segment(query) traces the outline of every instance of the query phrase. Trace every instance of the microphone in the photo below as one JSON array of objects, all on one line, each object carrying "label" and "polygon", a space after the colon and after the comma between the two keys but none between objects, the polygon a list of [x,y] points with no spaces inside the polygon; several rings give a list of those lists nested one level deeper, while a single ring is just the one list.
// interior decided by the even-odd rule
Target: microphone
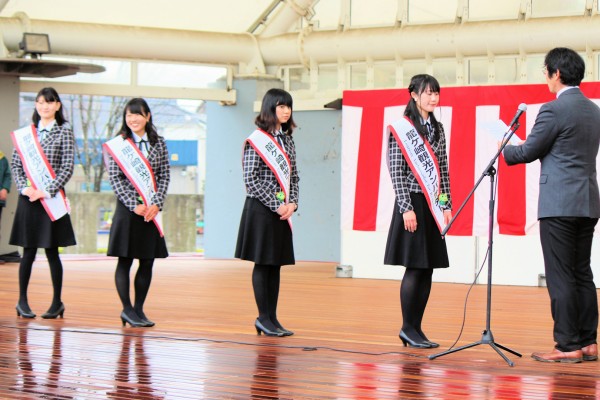
[{"label": "microphone", "polygon": [[514,117],[511,122],[508,126],[511,127],[517,122],[521,115],[521,114],[527,110],[527,105],[523,103],[521,103],[518,107],[518,109]]}]

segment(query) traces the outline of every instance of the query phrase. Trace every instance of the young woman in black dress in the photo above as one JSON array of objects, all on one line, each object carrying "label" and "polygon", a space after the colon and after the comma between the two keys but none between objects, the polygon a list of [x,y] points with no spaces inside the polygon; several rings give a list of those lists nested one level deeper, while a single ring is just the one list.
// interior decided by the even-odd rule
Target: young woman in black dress
[{"label": "young woman in black dress", "polygon": [[[149,163],[156,181],[156,190],[148,204],[144,204],[134,186],[112,157],[108,157],[108,171],[110,182],[117,197],[116,208],[111,225],[107,255],[118,257],[118,261],[115,274],[115,281],[118,294],[123,306],[121,318],[124,327],[127,322],[133,327],[147,327],[155,325],[145,314],[143,308],[151,283],[153,266],[155,258],[166,258],[168,254],[165,240],[153,220],[164,205],[170,178],[170,169],[169,158],[165,139],[159,135],[153,123],[150,109],[145,99],[135,98],[128,102],[124,109],[122,126],[118,136],[124,139],[131,139]],[[134,280],[135,298],[133,305],[130,298],[130,270],[134,259],[139,259],[139,266]]]},{"label": "young woman in black dress", "polygon": [[32,119],[36,128],[41,149],[55,174],[55,178],[50,181],[47,187],[34,189],[27,175],[19,152],[15,149],[12,155],[11,170],[19,195],[9,244],[24,247],[19,269],[19,300],[16,307],[17,315],[26,318],[35,318],[36,314],[29,308],[27,292],[33,264],[38,248],[44,248],[50,269],[53,288],[53,299],[48,311],[41,316],[46,320],[64,316],[65,307],[61,299],[63,276],[63,269],[59,254],[58,248],[76,245],[75,237],[70,218],[68,213],[53,222],[43,205],[40,199],[50,199],[58,195],[72,176],[74,168],[74,136],[70,125],[63,116],[61,99],[55,89],[49,87],[41,89],[36,96],[35,110]]},{"label": "young woman in black dress", "polygon": [[[422,331],[421,324],[432,286],[432,276],[434,268],[447,268],[449,263],[446,245],[422,189],[396,139],[390,134],[388,145],[389,168],[396,200],[386,246],[384,264],[389,265],[402,265],[406,268],[401,285],[400,297],[403,322],[399,336],[404,345],[409,345],[416,348],[428,348],[439,347],[437,343],[431,342]],[[451,220],[451,204],[446,142],[443,126],[435,117],[433,112],[439,103],[440,85],[432,75],[421,74],[413,77],[408,88],[411,97],[404,112],[424,142],[428,142],[439,165],[440,191],[443,197],[443,218],[446,224]]]},{"label": "young woman in black dress", "polygon": [[[286,91],[279,89],[270,89],[263,98],[260,114],[256,118],[255,123],[258,128],[245,142],[243,154],[243,172],[247,196],[243,210],[238,236],[235,257],[254,262],[252,282],[259,315],[255,322],[256,332],[271,336],[288,336],[294,333],[282,326],[277,317],[277,307],[279,295],[281,266],[295,264],[290,217],[297,210],[298,198],[298,174],[296,166],[296,152],[292,133],[295,126],[292,115],[292,97]],[[289,172],[289,188],[284,188],[274,172],[267,164],[259,152],[263,153],[264,149],[251,142],[254,134],[263,137],[266,149],[278,147],[279,160],[287,157],[288,163],[282,164],[284,172]]]}]

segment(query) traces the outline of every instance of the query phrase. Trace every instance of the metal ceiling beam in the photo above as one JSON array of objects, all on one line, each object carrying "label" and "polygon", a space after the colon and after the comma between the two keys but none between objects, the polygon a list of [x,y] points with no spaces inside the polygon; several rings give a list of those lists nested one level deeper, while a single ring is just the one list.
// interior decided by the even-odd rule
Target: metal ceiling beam
[{"label": "metal ceiling beam", "polygon": [[283,0],[283,5],[277,9],[273,16],[265,21],[264,28],[259,35],[261,37],[270,37],[286,33],[302,18],[309,20],[314,16],[314,12],[312,8],[319,0]]},{"label": "metal ceiling beam", "polygon": [[[155,60],[236,65],[243,65],[245,73],[265,74],[265,66],[274,66],[306,64],[310,61],[318,63],[335,63],[341,60],[355,62],[370,59],[374,61],[403,59],[452,58],[459,54],[465,57],[487,55],[540,54],[555,46],[569,46],[579,51],[600,50],[600,17],[595,15],[507,21],[493,21],[421,25],[320,31],[281,34],[273,37],[257,37],[247,33],[240,34],[188,31],[38,20],[29,20],[31,31],[49,34],[54,54],[90,57],[109,57],[129,59]],[[0,30],[7,50],[16,52],[23,33],[20,18],[0,18]]]}]

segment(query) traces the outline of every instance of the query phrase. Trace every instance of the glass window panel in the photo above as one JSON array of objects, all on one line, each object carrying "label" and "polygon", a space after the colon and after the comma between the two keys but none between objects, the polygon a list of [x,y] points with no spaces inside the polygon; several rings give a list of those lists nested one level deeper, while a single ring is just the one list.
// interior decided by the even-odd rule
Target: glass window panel
[{"label": "glass window panel", "polygon": [[363,89],[367,87],[367,70],[366,65],[354,65],[350,66],[350,89]]},{"label": "glass window panel", "polygon": [[491,2],[488,0],[469,0],[469,20],[479,20],[516,19],[519,13],[521,0],[506,0]]},{"label": "glass window panel", "polygon": [[299,90],[310,89],[310,75],[308,70],[302,67],[297,68],[289,68],[289,86],[291,91],[295,91]]},{"label": "glass window panel", "polygon": [[426,65],[424,60],[416,60],[412,61],[405,61],[403,64],[403,80],[402,78],[403,87],[408,87],[411,79],[414,75],[426,73]]},{"label": "glass window panel", "polygon": [[140,62],[138,65],[138,85],[145,86],[177,87],[188,88],[226,88],[226,83],[227,69],[223,67],[204,66],[184,64],[152,63]]},{"label": "glass window panel", "polygon": [[567,1],[563,0],[532,0],[532,17],[547,17],[554,16],[577,15],[583,15],[585,10],[586,0],[571,0]]},{"label": "glass window panel", "polygon": [[332,89],[337,89],[337,66],[324,66],[320,65],[318,73],[318,90],[321,91]]},{"label": "glass window panel", "polygon": [[398,7],[398,0],[371,0],[367,1],[361,0],[351,0],[351,26],[369,26],[384,25],[389,26],[394,25]]},{"label": "glass window panel", "polygon": [[374,64],[374,88],[390,88],[395,87],[396,83],[396,76],[395,78],[396,70],[396,65],[393,63],[382,63],[378,64]]},{"label": "glass window panel", "polygon": [[544,62],[545,55],[528,55],[526,60],[527,66],[527,83],[545,83],[545,77],[543,72]]},{"label": "glass window panel", "polygon": [[456,17],[457,5],[457,0],[430,0],[426,1],[420,0],[409,0],[408,11],[408,21],[411,23],[422,23],[445,22],[454,21]]},{"label": "glass window panel", "polygon": [[517,60],[516,58],[495,58],[495,84],[507,84],[518,83],[520,80],[519,70]]},{"label": "glass window panel", "polygon": [[311,21],[318,21],[318,29],[328,29],[337,28],[340,18],[340,12],[341,4],[340,0],[326,0],[320,1],[314,6],[315,15]]},{"label": "glass window panel", "polygon": [[433,76],[437,79],[441,86],[456,85],[456,72],[457,64],[456,60],[452,59],[453,60],[434,60],[432,64],[433,70]]},{"label": "glass window panel", "polygon": [[[62,61],[72,63],[76,63],[100,65],[105,68],[105,72],[91,74],[89,73],[80,73],[69,76],[53,78],[53,81],[62,82],[87,83],[108,84],[122,84],[126,85],[131,83],[131,63],[127,61],[100,59],[79,58],[71,57],[61,57],[46,55],[43,60],[54,61]],[[24,80],[47,80],[48,78],[24,78]]]},{"label": "glass window panel", "polygon": [[[518,83],[520,78],[517,60],[517,58],[496,58],[494,63],[495,65],[495,79],[494,84],[509,84]],[[489,63],[487,59],[472,59],[468,61],[469,69],[469,84],[474,85],[481,85],[490,83],[488,79],[488,69]]]},{"label": "glass window panel", "polygon": [[485,59],[472,59],[468,61],[468,84],[473,85],[482,85],[488,83],[488,61]]}]

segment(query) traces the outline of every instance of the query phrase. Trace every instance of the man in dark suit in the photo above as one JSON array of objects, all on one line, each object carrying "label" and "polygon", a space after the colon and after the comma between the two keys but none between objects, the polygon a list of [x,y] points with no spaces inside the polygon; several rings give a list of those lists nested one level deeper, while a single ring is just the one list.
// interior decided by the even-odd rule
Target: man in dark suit
[{"label": "man in dark suit", "polygon": [[584,77],[585,65],[583,59],[573,50],[565,48],[555,48],[546,54],[544,72],[550,92],[557,94],[557,99],[542,106],[532,129],[525,142],[518,146],[506,146],[503,155],[508,165],[531,162],[539,159],[541,163],[539,186],[538,214],[547,285],[551,301],[551,310],[554,321],[554,332],[555,348],[549,353],[532,353],[534,360],[545,362],[566,362],[571,363],[597,360],[598,299],[590,263],[594,228],[600,216],[600,197],[596,173],[596,162],[600,141],[600,108],[584,96],[578,86]]}]

